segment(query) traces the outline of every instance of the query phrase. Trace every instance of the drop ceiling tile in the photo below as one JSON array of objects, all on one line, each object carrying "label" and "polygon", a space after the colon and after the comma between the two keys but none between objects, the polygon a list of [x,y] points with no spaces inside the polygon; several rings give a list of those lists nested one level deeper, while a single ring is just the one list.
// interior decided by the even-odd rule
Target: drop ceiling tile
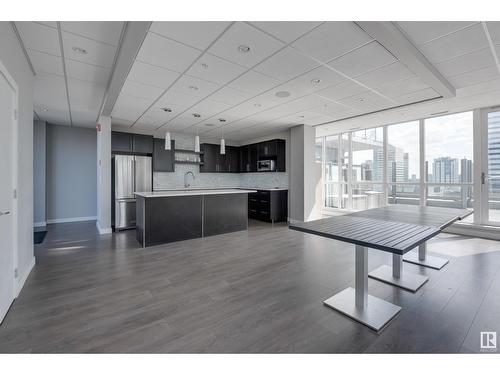
[{"label": "drop ceiling tile", "polygon": [[306,72],[318,66],[317,62],[303,55],[288,47],[281,51],[280,51],[254,68],[255,71],[259,72],[282,81],[288,80]]},{"label": "drop ceiling tile", "polygon": [[170,90],[162,96],[155,104],[156,107],[163,108],[163,107],[172,109],[172,115],[177,115],[193,105],[201,99],[195,96],[189,95],[171,90]]},{"label": "drop ceiling tile", "polygon": [[[284,46],[284,44],[267,35],[251,26],[241,22],[236,22],[209,50],[210,53],[243,66],[251,67],[260,62]],[[239,45],[245,45],[251,48],[247,53],[239,52]]]},{"label": "drop ceiling tile", "polygon": [[320,95],[334,101],[347,97],[355,95],[360,93],[366,91],[366,88],[354,82],[349,80],[350,81],[345,81],[339,84],[328,87],[322,90],[316,92],[316,94]]},{"label": "drop ceiling tile", "polygon": [[210,82],[194,77],[183,75],[171,88],[171,90],[200,98],[208,96],[218,88],[221,87],[214,83]]},{"label": "drop ceiling tile", "polygon": [[192,126],[201,120],[198,118],[194,118],[191,114],[185,113],[169,121],[164,127],[168,128],[170,130],[184,130]]},{"label": "drop ceiling tile", "polygon": [[133,97],[151,99],[151,102],[155,100],[162,94],[164,90],[160,88],[154,86],[146,85],[134,81],[126,80],[120,92]]},{"label": "drop ceiling tile", "polygon": [[44,25],[54,28],[57,28],[57,21],[37,21],[33,23],[38,23]]},{"label": "drop ceiling tile", "polygon": [[417,91],[405,94],[398,97],[394,98],[398,103],[402,105],[411,103],[415,103],[421,101],[441,97],[436,91],[429,87],[422,90]]},{"label": "drop ceiling tile", "polygon": [[473,85],[479,83],[499,78],[499,72],[497,66],[493,66],[487,67],[482,69],[476,70],[448,78],[452,85],[457,89]]},{"label": "drop ceiling tile", "polygon": [[366,91],[359,94],[346,98],[338,100],[338,103],[345,105],[353,109],[361,111],[363,113],[369,112],[386,108],[393,107],[395,104],[384,98],[370,91]]},{"label": "drop ceiling tile", "polygon": [[494,44],[500,44],[500,21],[488,21],[490,22],[486,22],[487,28],[490,35]]},{"label": "drop ceiling tile", "polygon": [[298,96],[304,95],[321,90],[325,88],[342,82],[346,80],[343,76],[324,66],[321,66],[312,70],[277,87],[275,91],[282,90],[297,93]]},{"label": "drop ceiling tile", "polygon": [[311,30],[315,27],[322,23],[320,22],[292,21],[261,21],[259,22],[251,22],[251,24],[260,29],[263,30],[281,40],[287,43],[290,43]]},{"label": "drop ceiling tile", "polygon": [[66,22],[61,22],[61,29],[78,35],[115,46],[119,44],[120,37],[123,26],[123,22],[111,21],[98,22],[96,21],[70,21]]},{"label": "drop ceiling tile", "polygon": [[173,71],[157,66],[146,63],[136,60],[133,65],[128,75],[127,80],[133,81],[161,88],[166,89],[172,84],[179,75],[178,72]]},{"label": "drop ceiling tile", "polygon": [[[85,63],[99,66],[107,68],[111,68],[113,64],[116,48],[107,44],[98,42],[79,36],[65,32],[63,32],[62,35],[65,58],[71,59]],[[79,48],[83,49],[87,52],[85,55],[74,50],[74,48]]]},{"label": "drop ceiling tile", "polygon": [[22,41],[26,48],[50,54],[57,56],[61,56],[59,40],[58,34],[58,30],[48,26],[32,22],[16,22],[16,26],[20,34]]},{"label": "drop ceiling tile", "polygon": [[109,68],[104,68],[99,66],[91,65],[72,60],[66,59],[66,70],[68,77],[86,81],[93,82],[99,86],[105,87],[107,84],[109,78],[110,70]]},{"label": "drop ceiling tile", "polygon": [[346,118],[358,115],[361,113],[359,110],[352,109],[336,103],[328,103],[311,109],[312,112],[320,114],[329,117],[332,121],[344,118]]},{"label": "drop ceiling tile", "polygon": [[435,65],[438,70],[446,77],[448,77],[466,73],[472,71],[488,67],[494,65],[495,63],[491,50],[488,46],[487,48],[457,57]]},{"label": "drop ceiling tile", "polygon": [[213,55],[206,53],[186,72],[186,74],[192,76],[219,84],[225,84],[239,76],[248,69],[230,62]]},{"label": "drop ceiling tile", "polygon": [[454,33],[432,41],[419,47],[423,54],[433,63],[439,63],[446,60],[488,47],[488,42],[482,26],[481,24],[476,24],[472,26]]},{"label": "drop ceiling tile", "polygon": [[200,114],[201,117],[197,119],[200,121],[205,120],[210,117],[226,110],[231,107],[229,105],[209,99],[206,99],[191,108],[188,111],[190,115],[195,114]]},{"label": "drop ceiling tile", "polygon": [[296,48],[323,62],[327,62],[366,43],[370,42],[373,39],[353,22],[337,21],[323,22],[323,24],[311,32],[301,38],[291,45]]},{"label": "drop ceiling tile", "polygon": [[357,49],[331,61],[329,65],[341,72],[351,77],[356,77],[360,75],[395,62],[397,59],[376,41],[374,41]]},{"label": "drop ceiling tile", "polygon": [[45,119],[58,119],[58,121],[66,121],[68,125],[70,122],[67,102],[65,81],[63,76],[59,75],[40,73],[35,76],[33,91],[33,99],[35,108],[44,108],[49,110],[38,113]]},{"label": "drop ceiling tile", "polygon": [[158,126],[168,122],[169,121],[180,113],[179,111],[166,112],[161,108],[155,105],[151,108],[141,117],[140,121],[143,123],[157,124]]},{"label": "drop ceiling tile", "polygon": [[123,119],[115,117],[112,117],[111,120],[112,126],[119,126],[128,127],[132,125],[133,121]]},{"label": "drop ceiling tile", "polygon": [[199,50],[189,47],[177,42],[157,35],[150,32],[146,37],[137,56],[137,60],[168,69],[178,72],[182,72],[188,68],[200,54]]},{"label": "drop ceiling tile", "polygon": [[323,98],[316,95],[312,94],[293,100],[274,108],[275,112],[273,113],[278,113],[282,116],[288,115],[294,113],[311,109],[319,106],[323,106],[332,103],[327,99]]},{"label": "drop ceiling tile", "polygon": [[228,86],[239,90],[248,92],[253,94],[257,94],[267,90],[279,84],[279,81],[274,78],[265,75],[251,70],[242,76],[229,84]]},{"label": "drop ceiling tile", "polygon": [[235,105],[240,103],[250,98],[253,94],[226,86],[210,95],[210,99],[231,105]]},{"label": "drop ceiling tile", "polygon": [[53,74],[64,75],[64,72],[62,63],[62,59],[60,56],[56,56],[49,54],[28,49],[28,54],[33,65],[36,73],[46,73]]},{"label": "drop ceiling tile", "polygon": [[397,100],[402,96],[415,92],[421,91],[430,87],[425,83],[418,77],[410,77],[412,78],[397,81],[395,82],[386,82],[380,86],[372,87],[382,94],[395,100]]},{"label": "drop ceiling tile", "polygon": [[153,23],[150,29],[153,32],[201,50],[206,49],[224,30],[231,22],[196,21],[159,21]]},{"label": "drop ceiling tile", "polygon": [[393,82],[410,78],[415,75],[400,62],[396,62],[391,64],[372,71],[364,74],[355,79],[371,88],[383,86]]},{"label": "drop ceiling tile", "polygon": [[112,117],[116,117],[135,122],[144,112],[151,104],[153,100],[144,98],[140,98],[133,96],[129,96],[121,92],[113,109]]},{"label": "drop ceiling tile", "polygon": [[406,22],[398,22],[399,26],[405,31],[415,44],[420,45],[432,40],[457,31],[475,23],[470,21],[459,22],[453,21],[408,21]]}]

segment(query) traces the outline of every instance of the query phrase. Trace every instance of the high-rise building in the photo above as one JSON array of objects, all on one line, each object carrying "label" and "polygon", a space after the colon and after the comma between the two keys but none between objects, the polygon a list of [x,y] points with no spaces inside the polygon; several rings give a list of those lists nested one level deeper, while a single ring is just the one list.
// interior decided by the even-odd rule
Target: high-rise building
[{"label": "high-rise building", "polygon": [[409,181],[409,155],[408,153],[404,153],[403,156],[403,171],[404,181],[407,182]]},{"label": "high-rise building", "polygon": [[441,157],[434,159],[433,164],[433,183],[459,183],[459,176],[458,159],[452,158],[447,156],[445,157]]},{"label": "high-rise building", "polygon": [[[408,156],[405,163],[404,155],[408,153],[404,153],[402,149],[389,144],[387,149],[388,175],[389,181],[400,182],[408,182]],[[373,175],[375,180],[383,180],[383,149],[373,149]]]},{"label": "high-rise building", "polygon": [[500,193],[500,112],[494,112],[488,114],[488,163],[489,173],[490,177],[497,177],[490,180],[490,188],[492,193]]}]

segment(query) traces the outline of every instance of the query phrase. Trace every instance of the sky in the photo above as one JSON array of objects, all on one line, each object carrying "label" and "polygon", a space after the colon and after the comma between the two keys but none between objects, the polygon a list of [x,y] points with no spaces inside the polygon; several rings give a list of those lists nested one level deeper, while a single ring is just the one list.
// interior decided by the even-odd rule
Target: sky
[{"label": "sky", "polygon": [[[473,117],[472,112],[461,113],[427,119],[425,123],[425,147],[426,159],[430,164],[429,168],[432,169],[432,161],[438,157],[447,156],[459,159],[466,158],[472,161],[473,153]],[[419,175],[419,121],[415,121],[406,123],[388,126],[388,143],[400,148],[409,153],[409,175]],[[365,151],[359,151],[354,153],[354,163],[357,164],[373,158],[371,151],[367,150]]]}]

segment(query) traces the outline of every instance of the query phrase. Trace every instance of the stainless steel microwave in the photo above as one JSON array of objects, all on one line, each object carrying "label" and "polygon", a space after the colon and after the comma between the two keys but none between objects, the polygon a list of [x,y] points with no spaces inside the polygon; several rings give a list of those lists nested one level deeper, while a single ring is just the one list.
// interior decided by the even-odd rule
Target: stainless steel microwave
[{"label": "stainless steel microwave", "polygon": [[257,169],[259,172],[262,171],[274,171],[275,169],[275,161],[273,160],[259,160],[257,165]]}]

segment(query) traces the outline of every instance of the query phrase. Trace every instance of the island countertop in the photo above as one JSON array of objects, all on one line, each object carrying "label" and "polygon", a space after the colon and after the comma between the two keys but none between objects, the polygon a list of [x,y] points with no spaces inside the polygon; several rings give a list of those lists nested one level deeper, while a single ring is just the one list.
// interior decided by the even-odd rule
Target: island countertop
[{"label": "island countertop", "polygon": [[167,190],[163,191],[143,192],[135,192],[134,195],[145,198],[168,197],[180,196],[203,195],[208,195],[231,194],[236,194],[253,193],[257,190],[241,189],[188,189],[182,190]]}]

